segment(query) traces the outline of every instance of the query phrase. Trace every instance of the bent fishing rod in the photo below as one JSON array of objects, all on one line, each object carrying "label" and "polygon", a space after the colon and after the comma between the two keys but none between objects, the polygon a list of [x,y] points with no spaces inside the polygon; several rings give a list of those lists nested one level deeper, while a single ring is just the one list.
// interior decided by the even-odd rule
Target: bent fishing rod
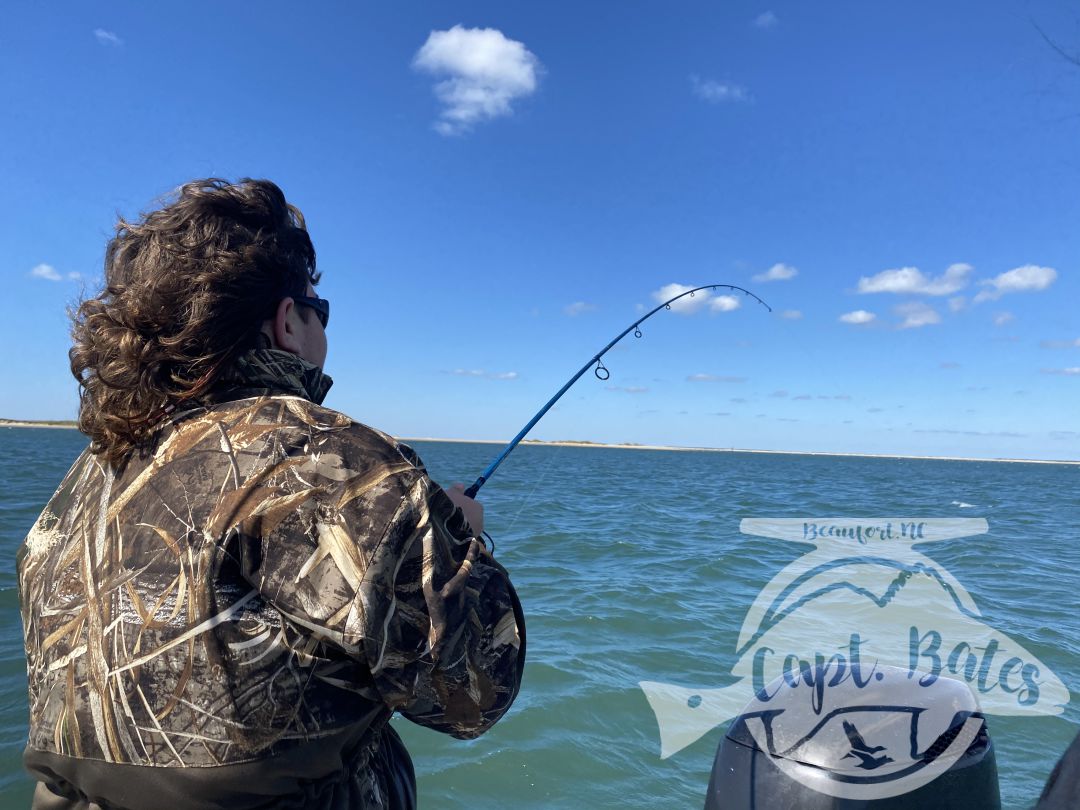
[{"label": "bent fishing rod", "polygon": [[756,301],[772,313],[772,308],[755,294],[743,288],[727,284],[714,284],[697,287],[679,294],[661,304],[634,322],[619,334],[575,373],[562,387],[530,420],[465,492],[466,496],[474,499],[479,490],[494,473],[504,460],[517,446],[537,423],[586,371],[592,368],[597,378],[603,382],[610,377],[610,372],[603,364],[602,357],[632,330],[636,339],[642,337],[640,325],[661,310],[670,310],[673,303],[685,297],[695,297],[696,293],[704,290],[713,291],[720,289],[740,292]]}]

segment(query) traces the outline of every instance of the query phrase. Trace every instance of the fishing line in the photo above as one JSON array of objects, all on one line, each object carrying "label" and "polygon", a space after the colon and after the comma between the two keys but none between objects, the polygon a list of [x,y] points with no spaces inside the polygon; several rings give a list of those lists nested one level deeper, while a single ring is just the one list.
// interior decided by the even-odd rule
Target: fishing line
[{"label": "fishing line", "polygon": [[561,451],[565,450],[565,445],[559,445],[549,455],[548,462],[543,467],[540,475],[536,480],[532,488],[522,500],[521,505],[506,528],[504,532],[509,533],[526,507],[530,504],[533,495],[545,478],[553,465],[557,455],[561,455]]},{"label": "fishing line", "polygon": [[537,423],[585,372],[592,369],[598,380],[605,381],[610,378],[610,370],[602,363],[602,357],[629,333],[634,332],[634,337],[640,339],[643,335],[640,325],[661,310],[671,310],[671,305],[684,297],[695,297],[696,293],[704,290],[713,291],[720,289],[740,292],[756,301],[771,313],[773,309],[755,294],[743,288],[727,284],[712,284],[694,288],[681,293],[662,303],[634,322],[613,339],[587,362],[564,385],[530,420],[465,492],[468,497],[474,498],[480,489],[506,458]]}]

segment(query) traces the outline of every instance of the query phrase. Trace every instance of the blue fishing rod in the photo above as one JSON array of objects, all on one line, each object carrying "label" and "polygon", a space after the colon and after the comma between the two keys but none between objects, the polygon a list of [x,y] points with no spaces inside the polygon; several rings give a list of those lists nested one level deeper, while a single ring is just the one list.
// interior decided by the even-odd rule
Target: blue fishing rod
[{"label": "blue fishing rod", "polygon": [[633,323],[619,334],[575,373],[562,387],[530,420],[465,492],[468,497],[474,498],[480,489],[490,478],[505,459],[548,411],[573,385],[585,372],[592,368],[597,378],[602,381],[609,379],[610,373],[600,359],[613,347],[628,334],[633,331],[636,338],[642,338],[641,324],[661,310],[670,310],[673,303],[685,297],[695,297],[696,293],[704,290],[715,291],[720,289],[740,292],[756,301],[772,313],[772,308],[756,295],[743,288],[727,284],[715,284],[697,287],[675,296],[661,304]]}]

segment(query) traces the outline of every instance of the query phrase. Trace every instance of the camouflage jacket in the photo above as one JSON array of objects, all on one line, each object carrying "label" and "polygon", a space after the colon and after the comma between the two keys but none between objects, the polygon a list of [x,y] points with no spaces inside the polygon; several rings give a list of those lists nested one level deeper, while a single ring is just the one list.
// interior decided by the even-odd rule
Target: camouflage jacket
[{"label": "camouflage jacket", "polygon": [[407,446],[318,404],[330,383],[318,369],[286,353],[256,349],[207,403],[171,417],[146,457],[134,456],[115,472],[87,451],[78,459],[19,550],[18,568],[30,690],[30,738],[23,760],[38,782],[35,807],[199,808],[312,807],[382,808],[396,806],[394,781],[411,766],[388,722],[394,710],[423,725],[464,739],[480,735],[503,715],[517,694],[524,660],[524,623],[509,578]]}]

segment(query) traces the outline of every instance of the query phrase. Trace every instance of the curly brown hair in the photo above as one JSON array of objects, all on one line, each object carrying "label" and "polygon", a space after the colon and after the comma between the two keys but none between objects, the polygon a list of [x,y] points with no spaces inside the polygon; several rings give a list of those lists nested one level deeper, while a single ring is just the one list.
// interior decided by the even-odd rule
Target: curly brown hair
[{"label": "curly brown hair", "polygon": [[288,203],[278,186],[267,180],[244,179],[234,184],[214,177],[184,184],[169,203],[132,223],[120,218],[105,254],[105,284],[101,294],[81,302],[72,313],[71,370],[80,388],[79,429],[91,438],[91,451],[118,467],[135,449],[148,446],[156,422],[169,410],[204,394],[241,354],[257,345],[262,325],[284,297],[305,294],[308,281],[316,285],[315,254],[301,211]]}]

